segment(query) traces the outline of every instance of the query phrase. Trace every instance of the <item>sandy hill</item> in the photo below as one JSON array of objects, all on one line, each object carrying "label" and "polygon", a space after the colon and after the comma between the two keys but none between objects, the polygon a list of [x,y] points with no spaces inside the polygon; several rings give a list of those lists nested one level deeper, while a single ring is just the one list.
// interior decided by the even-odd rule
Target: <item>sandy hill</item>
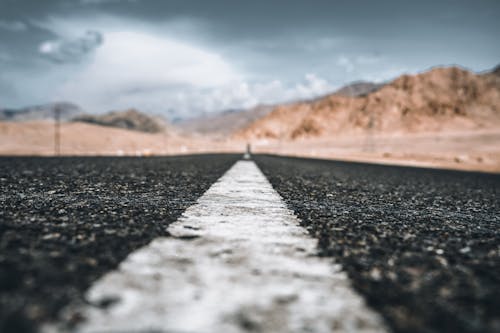
[{"label": "sandy hill", "polygon": [[57,103],[52,103],[16,109],[0,109],[0,121],[27,121],[50,120],[54,119],[56,110],[59,111],[60,120],[68,120],[84,112],[76,105],[66,102],[55,102]]},{"label": "sandy hill", "polygon": [[404,75],[365,96],[350,97],[333,94],[314,101],[295,103],[276,107],[272,112],[237,133],[236,137],[248,140],[257,139],[277,139],[284,140],[361,134],[366,132],[387,134],[396,133],[413,133],[452,130],[464,130],[500,127],[500,77],[493,72],[479,75],[457,67],[438,68],[416,75]]},{"label": "sandy hill", "polygon": [[93,115],[87,114],[78,116],[73,118],[71,121],[88,123],[96,125],[127,129],[149,133],[158,133],[164,131],[168,126],[165,120],[158,117],[152,116],[138,111],[134,109],[130,109],[125,111],[115,111],[102,115]]}]

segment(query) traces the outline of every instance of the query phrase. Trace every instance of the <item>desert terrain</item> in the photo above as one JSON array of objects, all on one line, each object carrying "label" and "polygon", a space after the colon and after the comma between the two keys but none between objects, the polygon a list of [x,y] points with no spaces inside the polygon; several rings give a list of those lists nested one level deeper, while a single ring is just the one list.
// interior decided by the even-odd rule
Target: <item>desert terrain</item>
[{"label": "desert terrain", "polygon": [[253,141],[254,151],[267,153],[372,162],[500,172],[500,78],[498,69],[488,73],[478,74],[456,67],[434,69],[414,76],[404,75],[370,93],[353,97],[334,94],[311,101],[294,103],[277,107],[269,114],[236,133],[234,137]]},{"label": "desert terrain", "polygon": [[393,135],[361,136],[300,140],[292,142],[268,141],[264,140],[258,141],[252,146],[254,151],[260,153],[269,153],[282,155],[332,159],[351,161],[426,167],[491,172],[500,172],[500,130],[488,130],[461,132],[436,132],[400,135]]},{"label": "desert terrain", "polygon": [[[75,156],[80,155],[115,156],[143,156],[188,154],[212,151],[222,152],[236,150],[233,146],[223,141],[208,140],[183,136],[176,133],[149,133],[78,122],[62,123],[60,135],[61,141],[60,151],[61,155]],[[2,155],[33,155],[50,156],[55,154],[54,141],[55,123],[48,121],[38,121],[36,122],[8,123],[0,123],[0,151]]]},{"label": "desert terrain", "polygon": [[[252,152],[333,159],[495,172],[500,172],[500,79],[499,70],[477,74],[458,67],[439,67],[416,75],[404,75],[386,84],[357,83],[326,96],[310,100],[271,106],[262,106],[247,110],[216,113],[172,124],[153,116],[146,116],[135,110],[111,113],[100,116],[74,115],[76,107],[71,106],[73,118],[64,118],[60,128],[60,155],[124,155],[141,156],[185,154],[211,152],[243,152],[247,143],[251,144]],[[55,125],[54,120],[34,116],[40,113],[39,108],[27,113],[27,120],[0,121],[0,155],[54,155]]]}]

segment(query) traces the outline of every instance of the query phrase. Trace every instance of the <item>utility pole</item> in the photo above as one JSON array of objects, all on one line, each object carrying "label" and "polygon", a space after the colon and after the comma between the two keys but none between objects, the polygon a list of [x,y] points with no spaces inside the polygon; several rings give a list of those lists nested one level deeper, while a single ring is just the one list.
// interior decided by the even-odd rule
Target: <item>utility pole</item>
[{"label": "utility pole", "polygon": [[167,145],[167,128],[165,124],[165,127],[163,129],[163,155],[167,155],[167,150],[168,152]]},{"label": "utility pole", "polygon": [[57,104],[54,108],[54,152],[55,156],[60,156],[61,151],[60,150],[61,137],[60,128],[60,120],[61,112],[60,108]]}]

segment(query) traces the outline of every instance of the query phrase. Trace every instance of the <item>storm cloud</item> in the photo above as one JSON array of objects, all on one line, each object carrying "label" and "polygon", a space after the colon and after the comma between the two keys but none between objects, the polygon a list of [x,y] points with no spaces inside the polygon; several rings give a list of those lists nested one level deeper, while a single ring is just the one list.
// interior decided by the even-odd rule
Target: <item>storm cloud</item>
[{"label": "storm cloud", "polygon": [[0,29],[2,29],[14,32],[24,31],[27,30],[27,26],[24,22],[20,21],[14,21],[0,20]]},{"label": "storm cloud", "polygon": [[437,65],[460,65],[475,71],[481,71],[498,65],[500,57],[500,45],[498,41],[500,2],[492,0],[390,1],[275,0],[271,1],[119,0],[1,0],[0,5],[0,41],[2,45],[0,67],[4,80],[23,94],[15,94],[12,89],[0,91],[0,106],[19,106],[56,100],[68,100],[79,104],[91,112],[101,112],[113,108],[137,107],[145,111],[170,114],[174,117],[183,117],[198,113],[313,97],[327,93],[346,83],[359,80],[384,81],[404,73],[415,73]]},{"label": "storm cloud", "polygon": [[101,45],[103,41],[103,37],[101,33],[97,31],[86,31],[85,34],[74,39],[61,39],[44,41],[39,46],[38,50],[43,57],[57,63],[63,63],[76,62],[84,58],[89,53]]}]

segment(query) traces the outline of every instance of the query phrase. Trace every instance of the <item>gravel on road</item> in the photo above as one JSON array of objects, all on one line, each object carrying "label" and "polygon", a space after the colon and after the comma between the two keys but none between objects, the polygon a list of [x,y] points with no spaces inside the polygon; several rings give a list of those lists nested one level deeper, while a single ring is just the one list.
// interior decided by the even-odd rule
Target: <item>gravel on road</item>
[{"label": "gravel on road", "polygon": [[301,220],[302,225],[318,239],[321,254],[333,257],[349,275],[355,289],[364,296],[372,307],[381,313],[395,332],[500,332],[500,175],[376,165],[271,156],[255,156],[258,165],[287,204]]},{"label": "gravel on road", "polygon": [[187,207],[191,205],[238,159],[240,155],[195,155],[190,156],[141,158],[83,157],[52,158],[4,157],[0,159],[0,332],[36,332],[41,322],[56,319],[59,311],[66,305],[83,299],[83,294],[90,284],[106,272],[114,268],[132,251],[160,236],[168,236],[167,229],[168,224],[175,221]]}]

